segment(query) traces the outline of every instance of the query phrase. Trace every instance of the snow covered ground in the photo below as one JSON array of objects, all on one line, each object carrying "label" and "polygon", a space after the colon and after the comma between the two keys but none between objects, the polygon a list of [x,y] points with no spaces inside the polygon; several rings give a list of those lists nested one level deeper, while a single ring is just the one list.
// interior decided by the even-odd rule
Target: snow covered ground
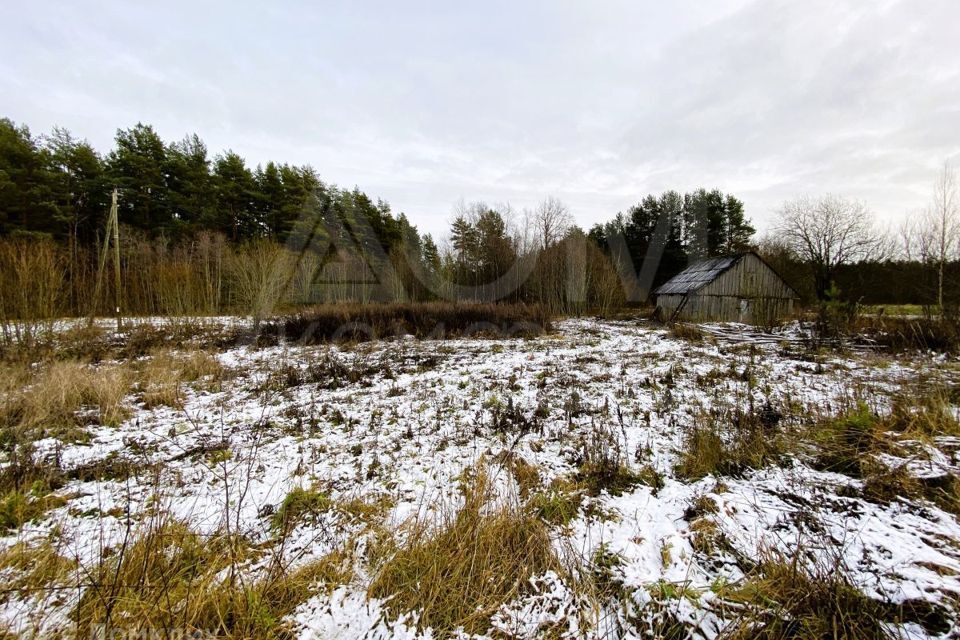
[{"label": "snow covered ground", "polygon": [[[834,412],[859,400],[882,409],[901,386],[923,374],[957,384],[959,364],[934,355],[893,360],[869,354],[808,356],[788,340],[736,340],[728,326],[715,341],[689,342],[674,338],[664,329],[640,321],[563,320],[553,333],[533,339],[419,341],[411,339],[343,347],[284,345],[264,348],[236,347],[216,355],[230,373],[220,389],[198,383],[189,389],[182,408],[145,408],[136,394],[127,398],[135,412],[119,427],[93,426],[90,442],[69,444],[50,439],[35,443],[38,455],[56,456],[66,470],[122,459],[135,463],[133,475],[106,481],[72,481],[57,492],[69,500],[42,519],[0,540],[0,547],[57,536],[62,553],[94,567],[104,549],[121,544],[133,520],[159,504],[203,534],[229,527],[257,544],[271,544],[271,516],[293,488],[320,486],[336,501],[381,499],[388,506],[387,528],[458,500],[458,477],[479,462],[521,458],[539,471],[542,485],[575,474],[583,442],[598,432],[612,438],[628,466],[655,469],[663,486],[637,485],[619,495],[587,496],[570,524],[552,527],[558,551],[590,561],[600,549],[617,557],[613,572],[640,609],[673,584],[681,592],[663,605],[697,637],[715,639],[732,614],[719,602],[718,587],[744,579],[743,558],[756,558],[759,551],[793,554],[799,548],[841,561],[858,588],[871,597],[895,603],[919,599],[939,604],[955,627],[960,593],[960,523],[932,504],[902,500],[883,505],[857,497],[858,479],[812,469],[799,457],[738,476],[686,481],[675,476],[674,465],[696,418],[713,410],[766,406],[790,409],[787,421]],[[496,614],[492,628],[517,637],[536,637],[550,626],[557,637],[641,637],[645,628],[624,612],[596,607],[553,573],[535,578],[526,593]],[[300,638],[430,637],[429,629],[417,630],[415,611],[398,621],[384,614],[383,603],[365,597],[370,570],[359,566],[352,582],[302,603],[292,617]],[[295,566],[329,553],[362,528],[360,523],[335,516],[296,527],[281,554]],[[42,617],[48,630],[65,624],[77,592],[41,600],[28,594],[8,594],[0,606],[0,618],[15,630],[25,630]],[[709,515],[725,543],[707,551],[695,543],[691,507],[705,498],[713,505]],[[945,446],[911,462],[914,474],[958,473],[957,447]],[[947,637],[952,632],[908,624],[894,630],[911,637]],[[520,490],[504,465],[495,480],[506,495]]]}]

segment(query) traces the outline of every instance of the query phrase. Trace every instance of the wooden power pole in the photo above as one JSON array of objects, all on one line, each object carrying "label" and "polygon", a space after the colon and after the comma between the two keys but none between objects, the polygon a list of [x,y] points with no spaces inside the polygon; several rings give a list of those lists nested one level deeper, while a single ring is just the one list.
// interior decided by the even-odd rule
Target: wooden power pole
[{"label": "wooden power pole", "polygon": [[97,277],[89,323],[92,324],[100,298],[103,276],[107,258],[112,243],[113,247],[113,260],[115,284],[115,314],[118,331],[122,329],[121,309],[122,305],[118,213],[118,190],[113,188],[111,206],[107,222],[103,248],[101,252]]}]

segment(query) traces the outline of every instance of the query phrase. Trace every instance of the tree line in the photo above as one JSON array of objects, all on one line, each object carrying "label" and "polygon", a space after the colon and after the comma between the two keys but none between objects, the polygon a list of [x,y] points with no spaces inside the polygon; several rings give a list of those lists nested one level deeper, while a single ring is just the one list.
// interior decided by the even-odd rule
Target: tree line
[{"label": "tree line", "polygon": [[[271,162],[251,168],[232,150],[213,155],[197,134],[169,144],[148,124],[117,130],[114,146],[104,155],[65,129],[56,128],[48,135],[33,136],[27,127],[0,118],[0,238],[52,240],[67,253],[50,258],[65,271],[65,308],[72,313],[84,313],[113,190],[118,189],[125,303],[133,311],[150,314],[192,309],[207,313],[252,305],[261,307],[280,297],[291,302],[357,299],[497,299],[543,303],[563,312],[623,304],[623,274],[642,262],[658,231],[658,219],[669,220],[658,281],[665,280],[696,258],[746,248],[753,231],[740,200],[715,190],[647,196],[633,207],[587,233],[575,226],[568,208],[556,198],[547,198],[531,210],[516,211],[508,204],[460,203],[456,208],[448,243],[441,247],[383,201],[356,189],[348,190],[323,182],[313,167]],[[612,251],[614,233],[625,238],[625,251]]]},{"label": "tree line", "polygon": [[[560,313],[574,313],[642,301],[630,279],[648,261],[658,265],[640,293],[648,292],[696,260],[756,248],[810,301],[824,299],[840,290],[846,297],[871,302],[932,303],[957,296],[957,182],[954,172],[945,166],[930,208],[901,229],[898,239],[881,233],[863,204],[833,195],[786,202],[780,211],[775,235],[757,242],[742,200],[716,189],[644,195],[636,204],[585,231],[577,227],[566,204],[550,196],[531,209],[516,211],[509,203],[461,202],[456,206],[447,241],[439,244],[379,198],[324,182],[313,167],[271,162],[251,168],[232,150],[213,155],[197,134],[166,144],[149,124],[117,130],[114,147],[104,154],[60,127],[40,137],[7,119],[0,119],[0,237],[17,244],[46,240],[55,246],[48,262],[63,274],[58,305],[62,313],[106,312],[117,293],[110,290],[100,302],[89,299],[112,190],[120,192],[122,291],[126,308],[135,313],[215,313],[256,309],[259,314],[277,305],[328,301],[402,299],[504,300],[541,303]],[[9,247],[5,273],[28,268]],[[7,291],[24,286],[8,278]]]},{"label": "tree line", "polygon": [[[195,134],[168,145],[150,125],[141,124],[117,131],[114,147],[105,155],[61,127],[47,135],[33,136],[27,127],[0,118],[0,236],[24,246],[32,241],[51,241],[66,250],[53,261],[65,272],[63,305],[67,313],[86,313],[82,306],[89,294],[113,190],[120,192],[118,218],[124,230],[122,246],[123,287],[130,310],[142,313],[165,311],[160,292],[178,284],[163,281],[179,273],[181,282],[195,280],[198,272],[206,282],[190,295],[175,293],[177,307],[193,307],[198,313],[236,307],[238,282],[259,279],[260,288],[272,288],[271,277],[237,274],[244,263],[270,269],[273,280],[279,279],[280,246],[297,240],[297,234],[307,234],[315,251],[344,246],[357,249],[350,255],[337,255],[341,263],[356,261],[360,253],[381,262],[386,254],[403,252],[419,264],[438,262],[436,246],[430,236],[422,237],[404,214],[394,214],[386,202],[373,198],[356,188],[348,190],[323,182],[312,167],[270,162],[251,169],[239,155],[229,150],[212,156],[204,142]],[[314,264],[331,257],[314,255],[305,261]],[[341,272],[353,273],[355,265],[343,264]],[[316,224],[321,218],[338,224]],[[274,256],[263,257],[267,247]],[[5,264],[8,275],[15,267]],[[228,275],[231,260],[236,268]]]},{"label": "tree line", "polygon": [[303,200],[315,191],[326,189],[313,168],[271,162],[251,170],[239,155],[229,150],[212,158],[206,146],[196,134],[177,142],[166,144],[151,126],[142,124],[117,131],[114,149],[102,156],[87,141],[78,139],[65,129],[56,127],[50,135],[32,136],[27,126],[19,126],[7,119],[0,119],[0,234],[40,234],[59,239],[70,239],[89,244],[103,227],[112,188],[120,189],[121,223],[154,236],[181,238],[204,230],[222,233],[233,242],[260,237],[284,238],[299,215]]}]

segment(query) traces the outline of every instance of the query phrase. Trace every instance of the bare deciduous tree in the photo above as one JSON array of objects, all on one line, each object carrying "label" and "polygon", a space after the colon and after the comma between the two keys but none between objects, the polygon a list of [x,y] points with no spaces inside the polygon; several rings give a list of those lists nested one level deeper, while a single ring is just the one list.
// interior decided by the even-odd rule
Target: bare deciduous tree
[{"label": "bare deciduous tree", "polygon": [[956,253],[960,239],[956,236],[960,235],[960,221],[958,215],[959,199],[957,174],[948,163],[945,163],[936,180],[934,190],[934,203],[925,217],[925,225],[933,242],[933,252],[938,268],[938,306],[943,309],[944,272],[946,264]]},{"label": "bare deciduous tree", "polygon": [[875,227],[872,214],[863,203],[834,195],[827,195],[817,199],[803,198],[785,203],[779,213],[778,231],[783,241],[804,260],[810,264],[813,271],[815,292],[819,299],[825,299],[837,268],[841,265],[855,261],[880,257],[883,252],[885,241],[883,234]]},{"label": "bare deciduous tree", "polygon": [[533,212],[533,226],[537,237],[537,241],[542,249],[546,249],[558,242],[565,236],[574,221],[566,205],[561,201],[553,196],[549,196],[539,204]]},{"label": "bare deciduous tree", "polygon": [[960,181],[955,170],[946,163],[938,174],[934,187],[933,203],[924,210],[909,214],[900,226],[900,236],[901,254],[907,260],[920,262],[937,273],[937,304],[943,308],[945,269],[948,263],[960,256]]}]

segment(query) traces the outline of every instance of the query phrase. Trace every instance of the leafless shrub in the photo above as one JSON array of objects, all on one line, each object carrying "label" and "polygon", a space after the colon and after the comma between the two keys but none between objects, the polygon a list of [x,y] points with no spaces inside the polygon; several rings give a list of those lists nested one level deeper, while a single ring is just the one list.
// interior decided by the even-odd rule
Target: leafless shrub
[{"label": "leafless shrub", "polygon": [[295,272],[296,267],[292,258],[284,248],[271,242],[263,240],[253,242],[243,246],[230,253],[226,262],[226,273],[231,285],[232,301],[237,307],[253,317],[255,328],[259,327],[259,323],[272,312],[281,301],[288,284]]},{"label": "leafless shrub", "polygon": [[0,337],[5,343],[31,347],[41,338],[49,334],[55,319],[59,316],[61,299],[64,289],[64,268],[59,250],[51,241],[2,240],[0,244]]}]

